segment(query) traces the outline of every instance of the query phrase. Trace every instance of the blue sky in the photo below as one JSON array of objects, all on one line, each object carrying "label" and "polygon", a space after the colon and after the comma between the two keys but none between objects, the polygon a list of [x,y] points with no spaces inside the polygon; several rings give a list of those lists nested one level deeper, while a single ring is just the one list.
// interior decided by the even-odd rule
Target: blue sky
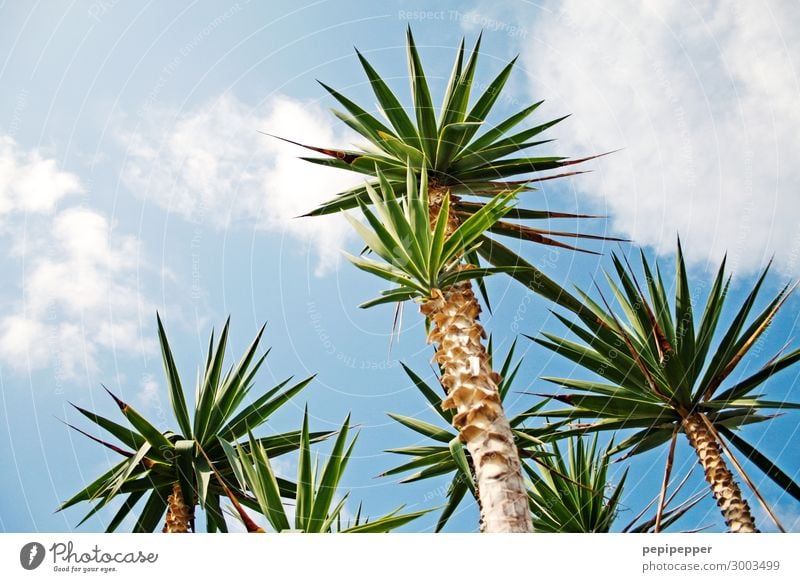
[{"label": "blue sky", "polygon": [[[400,360],[431,377],[421,317],[408,305],[401,335],[389,352],[392,309],[358,310],[357,304],[378,292],[380,284],[339,259],[339,248],[359,249],[342,219],[294,220],[354,179],[296,161],[299,150],[258,134],[258,129],[313,143],[345,146],[353,139],[326,110],[334,104],[315,80],[327,82],[369,108],[374,104],[352,48],[355,44],[402,95],[406,95],[404,29],[411,23],[437,96],[447,78],[458,41],[485,32],[478,83],[487,83],[508,59],[522,55],[498,114],[509,114],[538,99],[547,99],[537,122],[570,112],[570,119],[550,131],[552,152],[571,155],[623,149],[593,164],[594,172],[534,193],[546,208],[608,215],[593,228],[634,239],[670,271],[676,231],[681,232],[695,281],[706,281],[726,250],[736,277],[733,301],[773,254],[776,260],[768,291],[800,275],[798,219],[798,74],[800,11],[794,2],[755,2],[730,9],[711,3],[666,2],[657,9],[632,2],[590,7],[586,3],[464,2],[431,7],[431,2],[230,2],[130,3],[99,1],[64,3],[0,3],[0,260],[4,284],[0,290],[0,464],[0,531],[67,531],[81,519],[81,509],[54,514],[54,508],[110,462],[103,452],[55,419],[78,421],[68,401],[114,416],[117,411],[99,386],[102,381],[144,412],[161,419],[168,404],[155,337],[155,310],[162,314],[186,382],[191,384],[210,330],[232,315],[232,351],[241,353],[264,320],[269,322],[265,342],[274,349],[260,378],[264,387],[288,376],[319,375],[302,398],[274,418],[278,431],[298,427],[306,398],[316,427],[333,428],[351,411],[362,432],[345,483],[370,514],[381,514],[402,503],[414,509],[436,505],[440,480],[405,486],[374,477],[399,461],[382,450],[415,443],[414,434],[389,420],[387,411],[435,419],[400,370]],[[559,330],[545,303],[504,279],[491,282],[495,311],[483,320],[503,348],[519,333]],[[529,247],[525,255],[558,281],[587,287],[609,260]],[[791,416],[746,433],[797,479],[796,419]],[[631,518],[657,493],[664,452],[636,459],[624,503]],[[522,339],[525,360],[519,391],[545,387],[538,376],[572,374],[566,363]],[[795,337],[800,301],[791,298],[758,352],[738,373],[746,374]],[[767,481],[757,480],[787,526],[799,531],[797,506]],[[707,498],[682,524],[687,528],[720,523],[713,502]],[[770,381],[769,388],[777,398],[796,394],[798,371],[788,371]],[[476,510],[468,506],[452,520],[451,532],[476,529]],[[685,472],[695,463],[684,445],[675,466]],[[82,531],[101,530],[110,516],[101,512]],[[532,397],[519,394],[512,399],[512,411],[530,406]],[[698,470],[689,490],[703,490]],[[432,528],[433,516],[413,528]]]}]

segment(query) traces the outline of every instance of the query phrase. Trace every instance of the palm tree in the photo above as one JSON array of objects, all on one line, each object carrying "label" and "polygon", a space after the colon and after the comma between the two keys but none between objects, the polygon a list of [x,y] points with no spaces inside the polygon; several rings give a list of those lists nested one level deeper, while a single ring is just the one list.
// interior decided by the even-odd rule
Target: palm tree
[{"label": "palm tree", "polygon": [[377,298],[364,303],[362,307],[413,299],[422,301],[421,310],[430,323],[428,342],[437,344],[436,359],[444,372],[442,383],[447,389],[447,396],[440,404],[443,410],[456,409],[452,420],[473,459],[481,509],[481,532],[532,532],[521,468],[512,430],[504,411],[497,386],[501,379],[491,368],[486,350],[481,342],[484,332],[477,320],[479,305],[467,283],[470,279],[508,271],[516,267],[480,269],[464,263],[462,257],[473,248],[477,238],[511,209],[514,192],[500,193],[446,237],[449,198],[446,194],[432,232],[428,220],[428,189],[423,168],[418,195],[414,173],[408,172],[408,195],[398,200],[391,185],[379,171],[381,194],[368,185],[367,189],[377,215],[365,204],[360,205],[368,224],[346,215],[370,250],[384,261],[346,255],[358,267],[396,285]]},{"label": "palm tree", "polygon": [[[286,496],[279,483],[269,459],[269,451],[250,435],[249,448],[220,440],[238,485],[235,489],[246,492],[254,498],[261,513],[275,532],[331,533],[386,533],[402,526],[425,514],[427,510],[404,514],[400,513],[402,506],[380,518],[372,520],[363,518],[361,504],[353,518],[344,518],[342,514],[349,497],[349,493],[339,494],[340,482],[356,441],[355,436],[348,445],[349,416],[344,422],[333,445],[329,458],[321,468],[312,465],[310,446],[311,441],[308,426],[308,415],[306,411],[301,433],[296,488],[291,497],[295,500],[293,520],[282,498]],[[237,497],[220,477],[220,484],[228,493],[240,518],[250,533],[261,533],[266,531],[253,520],[239,503]]]},{"label": "palm tree", "polygon": [[[308,214],[314,216],[363,207],[383,199],[374,195],[379,184],[381,193],[393,192],[400,198],[409,198],[419,183],[428,204],[417,218],[419,228],[424,217],[429,233],[441,224],[440,244],[461,244],[453,240],[459,227],[480,216],[493,216],[455,256],[448,277],[432,286],[391,290],[379,299],[383,302],[400,302],[422,292],[422,312],[432,328],[427,339],[436,345],[438,362],[443,366],[448,395],[441,406],[458,409],[454,421],[466,443],[482,443],[483,453],[474,459],[483,497],[481,531],[531,532],[521,469],[506,416],[497,393],[498,376],[488,365],[479,320],[480,306],[469,279],[476,279],[485,299],[484,272],[479,268],[481,256],[495,268],[512,272],[522,259],[489,237],[489,233],[565,248],[575,248],[553,237],[604,238],[572,232],[553,231],[504,220],[545,220],[585,216],[508,206],[508,192],[531,191],[533,183],[578,173],[555,174],[511,180],[515,176],[536,174],[585,161],[554,157],[509,157],[546,142],[534,139],[561,118],[515,133],[511,132],[541,105],[537,102],[480,133],[513,68],[514,61],[505,66],[470,108],[469,103],[480,46],[480,37],[467,61],[462,41],[437,119],[421,60],[409,28],[407,35],[413,113],[410,117],[391,90],[363,55],[357,54],[388,125],[328,85],[322,85],[346,110],[334,114],[369,143],[363,149],[339,150],[303,145],[327,157],[304,159],[316,163],[360,173],[372,178],[365,185],[344,191]],[[533,268],[536,289],[555,297],[561,289]],[[418,251],[414,240],[404,252],[405,238],[393,243],[403,255]],[[427,284],[436,273],[429,271],[425,276]],[[429,257],[416,257],[416,261],[426,262]],[[441,264],[437,255],[431,264]]]},{"label": "palm tree", "polygon": [[547,333],[535,341],[602,377],[604,381],[563,378],[543,378],[571,392],[544,395],[569,405],[567,409],[539,411],[535,414],[565,420],[593,420],[565,431],[572,434],[605,430],[638,429],[634,434],[614,448],[613,453],[627,451],[626,457],[670,443],[663,483],[668,481],[678,433],[683,432],[695,452],[726,523],[732,532],[758,532],[749,506],[721,453],[724,452],[779,526],[778,521],[732,452],[731,444],[791,496],[800,500],[800,487],[761,452],[735,432],[746,425],[764,422],[776,416],[762,411],[797,409],[799,404],[770,400],[755,391],[774,374],[800,361],[800,350],[778,354],[756,372],[721,391],[722,386],[762,335],[791,292],[789,285],[782,288],[748,324],[748,319],[769,269],[769,265],[762,273],[726,329],[721,330],[720,317],[731,279],[725,279],[725,260],[721,264],[699,321],[695,316],[682,250],[678,241],[674,306],[670,303],[659,267],[653,270],[642,252],[641,258],[648,294],[643,291],[630,264],[614,255],[613,261],[619,284],[605,274],[622,314],[617,316],[601,293],[602,306],[581,291],[582,309],[574,309],[584,325],[558,314],[557,318],[581,341],[577,342]]},{"label": "palm tree", "polygon": [[[211,477],[213,473],[227,478],[233,472],[218,438],[235,442],[266,422],[272,414],[307,386],[313,377],[290,385],[290,377],[244,406],[245,398],[251,393],[257,373],[269,352],[257,357],[257,351],[264,329],[260,330],[238,363],[223,374],[223,362],[228,341],[229,319],[225,324],[216,345],[212,331],[204,371],[198,377],[194,414],[190,418],[182,384],[161,319],[157,317],[159,338],[172,410],[176,424],[176,429],[162,432],[133,408],[106,389],[118,405],[131,427],[126,427],[75,405],[77,411],[117,439],[120,445],[105,441],[71,425],[74,429],[123,457],[121,461],[62,505],[62,510],[81,502],[97,502],[81,523],[120,496],[127,496],[107,527],[107,532],[114,532],[145,495],[149,495],[138,516],[133,532],[152,532],[167,511],[163,532],[182,533],[194,531],[195,507],[198,503],[205,511],[207,532],[228,531],[220,506],[220,497],[226,494]],[[298,449],[301,438],[300,430],[242,442],[242,448],[247,451],[254,443],[274,457]],[[286,495],[293,495],[295,485],[282,479],[277,482]],[[332,432],[315,432],[308,437],[313,441],[327,438]],[[254,500],[244,498],[251,507],[258,507]]]}]

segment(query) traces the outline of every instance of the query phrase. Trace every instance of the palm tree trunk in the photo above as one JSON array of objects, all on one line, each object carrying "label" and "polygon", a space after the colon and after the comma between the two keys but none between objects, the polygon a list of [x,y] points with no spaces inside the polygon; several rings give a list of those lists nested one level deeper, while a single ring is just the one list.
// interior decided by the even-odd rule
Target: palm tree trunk
[{"label": "palm tree trunk", "polygon": [[691,445],[694,449],[705,472],[705,476],[727,525],[732,533],[759,533],[747,502],[743,497],[740,489],[734,478],[732,473],[722,458],[720,446],[712,433],[708,430],[701,413],[695,413],[684,418],[682,422],[684,430]]},{"label": "palm tree trunk", "polygon": [[[448,394],[442,404],[443,409],[456,409],[453,425],[457,428],[470,454],[476,483],[476,497],[480,511],[480,531],[488,533],[525,533],[534,532],[518,452],[508,420],[503,409],[497,385],[502,380],[491,368],[485,348],[480,341],[486,336],[479,322],[480,306],[474,294],[471,282],[464,281],[442,291],[437,290],[419,309],[432,324],[427,341],[436,345],[436,359],[443,369],[442,383]],[[429,181],[429,217],[431,229],[435,228],[444,196],[450,193],[433,179]],[[447,217],[446,235],[450,236],[459,226],[459,218],[452,210]],[[450,195],[451,205],[459,200],[458,196]]]},{"label": "palm tree trunk", "polygon": [[432,324],[427,342],[437,345],[436,359],[443,369],[442,383],[449,394],[442,403],[443,409],[457,409],[452,423],[459,431],[473,460],[481,512],[481,532],[525,533],[533,531],[532,523],[518,453],[509,422],[504,412],[497,386],[501,379],[490,367],[488,357],[481,340],[485,334],[478,320],[480,307],[469,282],[464,281],[442,291],[435,290],[431,298],[421,306],[421,311]]},{"label": "palm tree trunk", "polygon": [[177,482],[172,485],[172,494],[168,496],[168,508],[163,533],[190,533],[190,524],[193,520],[194,516],[194,507],[185,503],[182,491],[180,486]]}]

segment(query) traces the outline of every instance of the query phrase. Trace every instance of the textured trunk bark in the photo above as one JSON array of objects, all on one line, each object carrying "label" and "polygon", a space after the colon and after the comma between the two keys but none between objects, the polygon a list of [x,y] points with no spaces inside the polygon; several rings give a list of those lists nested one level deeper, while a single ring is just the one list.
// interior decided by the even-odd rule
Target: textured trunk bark
[{"label": "textured trunk bark", "polygon": [[469,282],[462,282],[440,292],[436,290],[431,298],[421,306],[421,312],[433,323],[427,340],[437,345],[436,359],[443,368],[442,382],[448,394],[442,404],[443,409],[457,409],[453,421],[473,460],[481,511],[481,532],[527,533],[533,531],[532,523],[518,454],[509,422],[504,412],[497,386],[501,377],[491,370],[487,354],[481,341],[485,334],[478,320],[480,307]]},{"label": "textured trunk bark", "polygon": [[172,489],[172,493],[168,498],[168,508],[163,533],[190,533],[190,524],[193,519],[194,507],[186,504],[179,483],[174,483]]},{"label": "textured trunk bark", "polygon": [[[518,452],[508,420],[503,409],[497,385],[501,379],[490,367],[487,354],[481,342],[485,335],[479,321],[480,307],[469,281],[465,281],[442,291],[436,291],[430,299],[421,306],[421,311],[432,324],[427,342],[437,345],[436,359],[443,369],[442,383],[449,394],[442,403],[443,409],[455,408],[457,413],[453,421],[470,454],[476,483],[476,497],[480,512],[480,531],[488,533],[530,533],[533,528]],[[432,230],[440,213],[443,197],[449,193],[432,179],[429,183],[429,219]],[[459,218],[451,211],[447,217],[446,235],[450,236],[459,227]],[[451,194],[449,203],[456,204],[460,198]]]},{"label": "textured trunk bark", "polygon": [[722,458],[720,445],[706,426],[700,413],[695,413],[683,419],[683,427],[690,443],[694,449],[705,472],[705,476],[727,525],[732,533],[759,533],[747,502],[743,497],[741,491],[730,470]]}]

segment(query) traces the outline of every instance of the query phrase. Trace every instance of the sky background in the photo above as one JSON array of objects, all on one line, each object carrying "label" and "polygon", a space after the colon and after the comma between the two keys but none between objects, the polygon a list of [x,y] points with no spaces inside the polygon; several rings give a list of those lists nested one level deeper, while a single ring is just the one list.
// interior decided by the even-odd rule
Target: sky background
[{"label": "sky background", "polygon": [[[155,310],[162,314],[185,384],[191,385],[211,330],[232,316],[231,353],[240,355],[263,322],[268,322],[264,345],[274,347],[258,383],[264,389],[288,376],[319,375],[301,397],[285,406],[264,431],[298,429],[306,401],[316,429],[337,427],[349,411],[362,432],[343,483],[373,516],[403,504],[414,510],[441,505],[444,479],[406,485],[376,476],[401,461],[383,449],[419,443],[414,433],[395,424],[386,412],[436,419],[402,372],[400,361],[433,379],[421,316],[407,305],[400,336],[389,350],[392,309],[359,310],[356,305],[379,292],[382,284],[341,260],[339,249],[358,252],[359,244],[342,218],[294,219],[358,179],[299,161],[300,150],[260,134],[259,130],[321,145],[346,146],[354,138],[327,111],[334,104],[315,80],[325,81],[371,110],[375,103],[352,48],[355,44],[408,103],[404,31],[411,24],[435,95],[439,100],[461,36],[472,44],[481,28],[485,35],[476,85],[486,84],[515,54],[521,57],[496,114],[506,116],[539,99],[547,99],[533,123],[569,113],[573,116],[548,132],[548,151],[569,156],[621,150],[590,164],[594,171],[535,193],[546,209],[602,214],[592,231],[630,238],[671,273],[676,233],[682,238],[694,281],[705,290],[724,252],[734,275],[733,304],[772,255],[776,261],[767,282],[768,293],[800,275],[800,140],[800,6],[796,1],[712,2],[502,2],[122,2],[0,2],[0,397],[0,531],[71,531],[88,507],[53,513],[58,505],[108,467],[114,458],[58,421],[63,418],[86,428],[68,401],[116,418],[119,412],[101,388],[102,382],[165,428],[172,428],[155,330]],[[561,330],[544,302],[505,278],[489,282],[495,310],[482,318],[502,354],[517,334]],[[561,283],[587,287],[611,265],[609,259],[530,247],[524,255]],[[532,397],[520,392],[545,389],[539,375],[571,375],[571,366],[523,338],[518,353],[526,358],[510,404],[513,413],[533,405]],[[743,431],[797,480],[800,473],[796,415]],[[629,521],[658,492],[665,450],[634,460],[618,527]],[[793,296],[752,356],[734,376],[750,373],[796,336],[800,300]],[[789,530],[800,531],[798,505],[754,471],[755,479]],[[714,502],[708,498],[679,525],[723,530]],[[787,371],[768,382],[771,396],[797,399],[798,371]],[[475,531],[478,511],[465,502],[448,531]],[[696,463],[681,441],[674,474],[681,476]],[[80,529],[100,532],[114,512],[102,511]],[[429,531],[435,523],[435,512],[407,528]],[[705,489],[698,469],[684,494]],[[292,460],[280,460],[278,469],[292,474]],[[763,529],[771,529],[760,508],[755,508]]]}]

